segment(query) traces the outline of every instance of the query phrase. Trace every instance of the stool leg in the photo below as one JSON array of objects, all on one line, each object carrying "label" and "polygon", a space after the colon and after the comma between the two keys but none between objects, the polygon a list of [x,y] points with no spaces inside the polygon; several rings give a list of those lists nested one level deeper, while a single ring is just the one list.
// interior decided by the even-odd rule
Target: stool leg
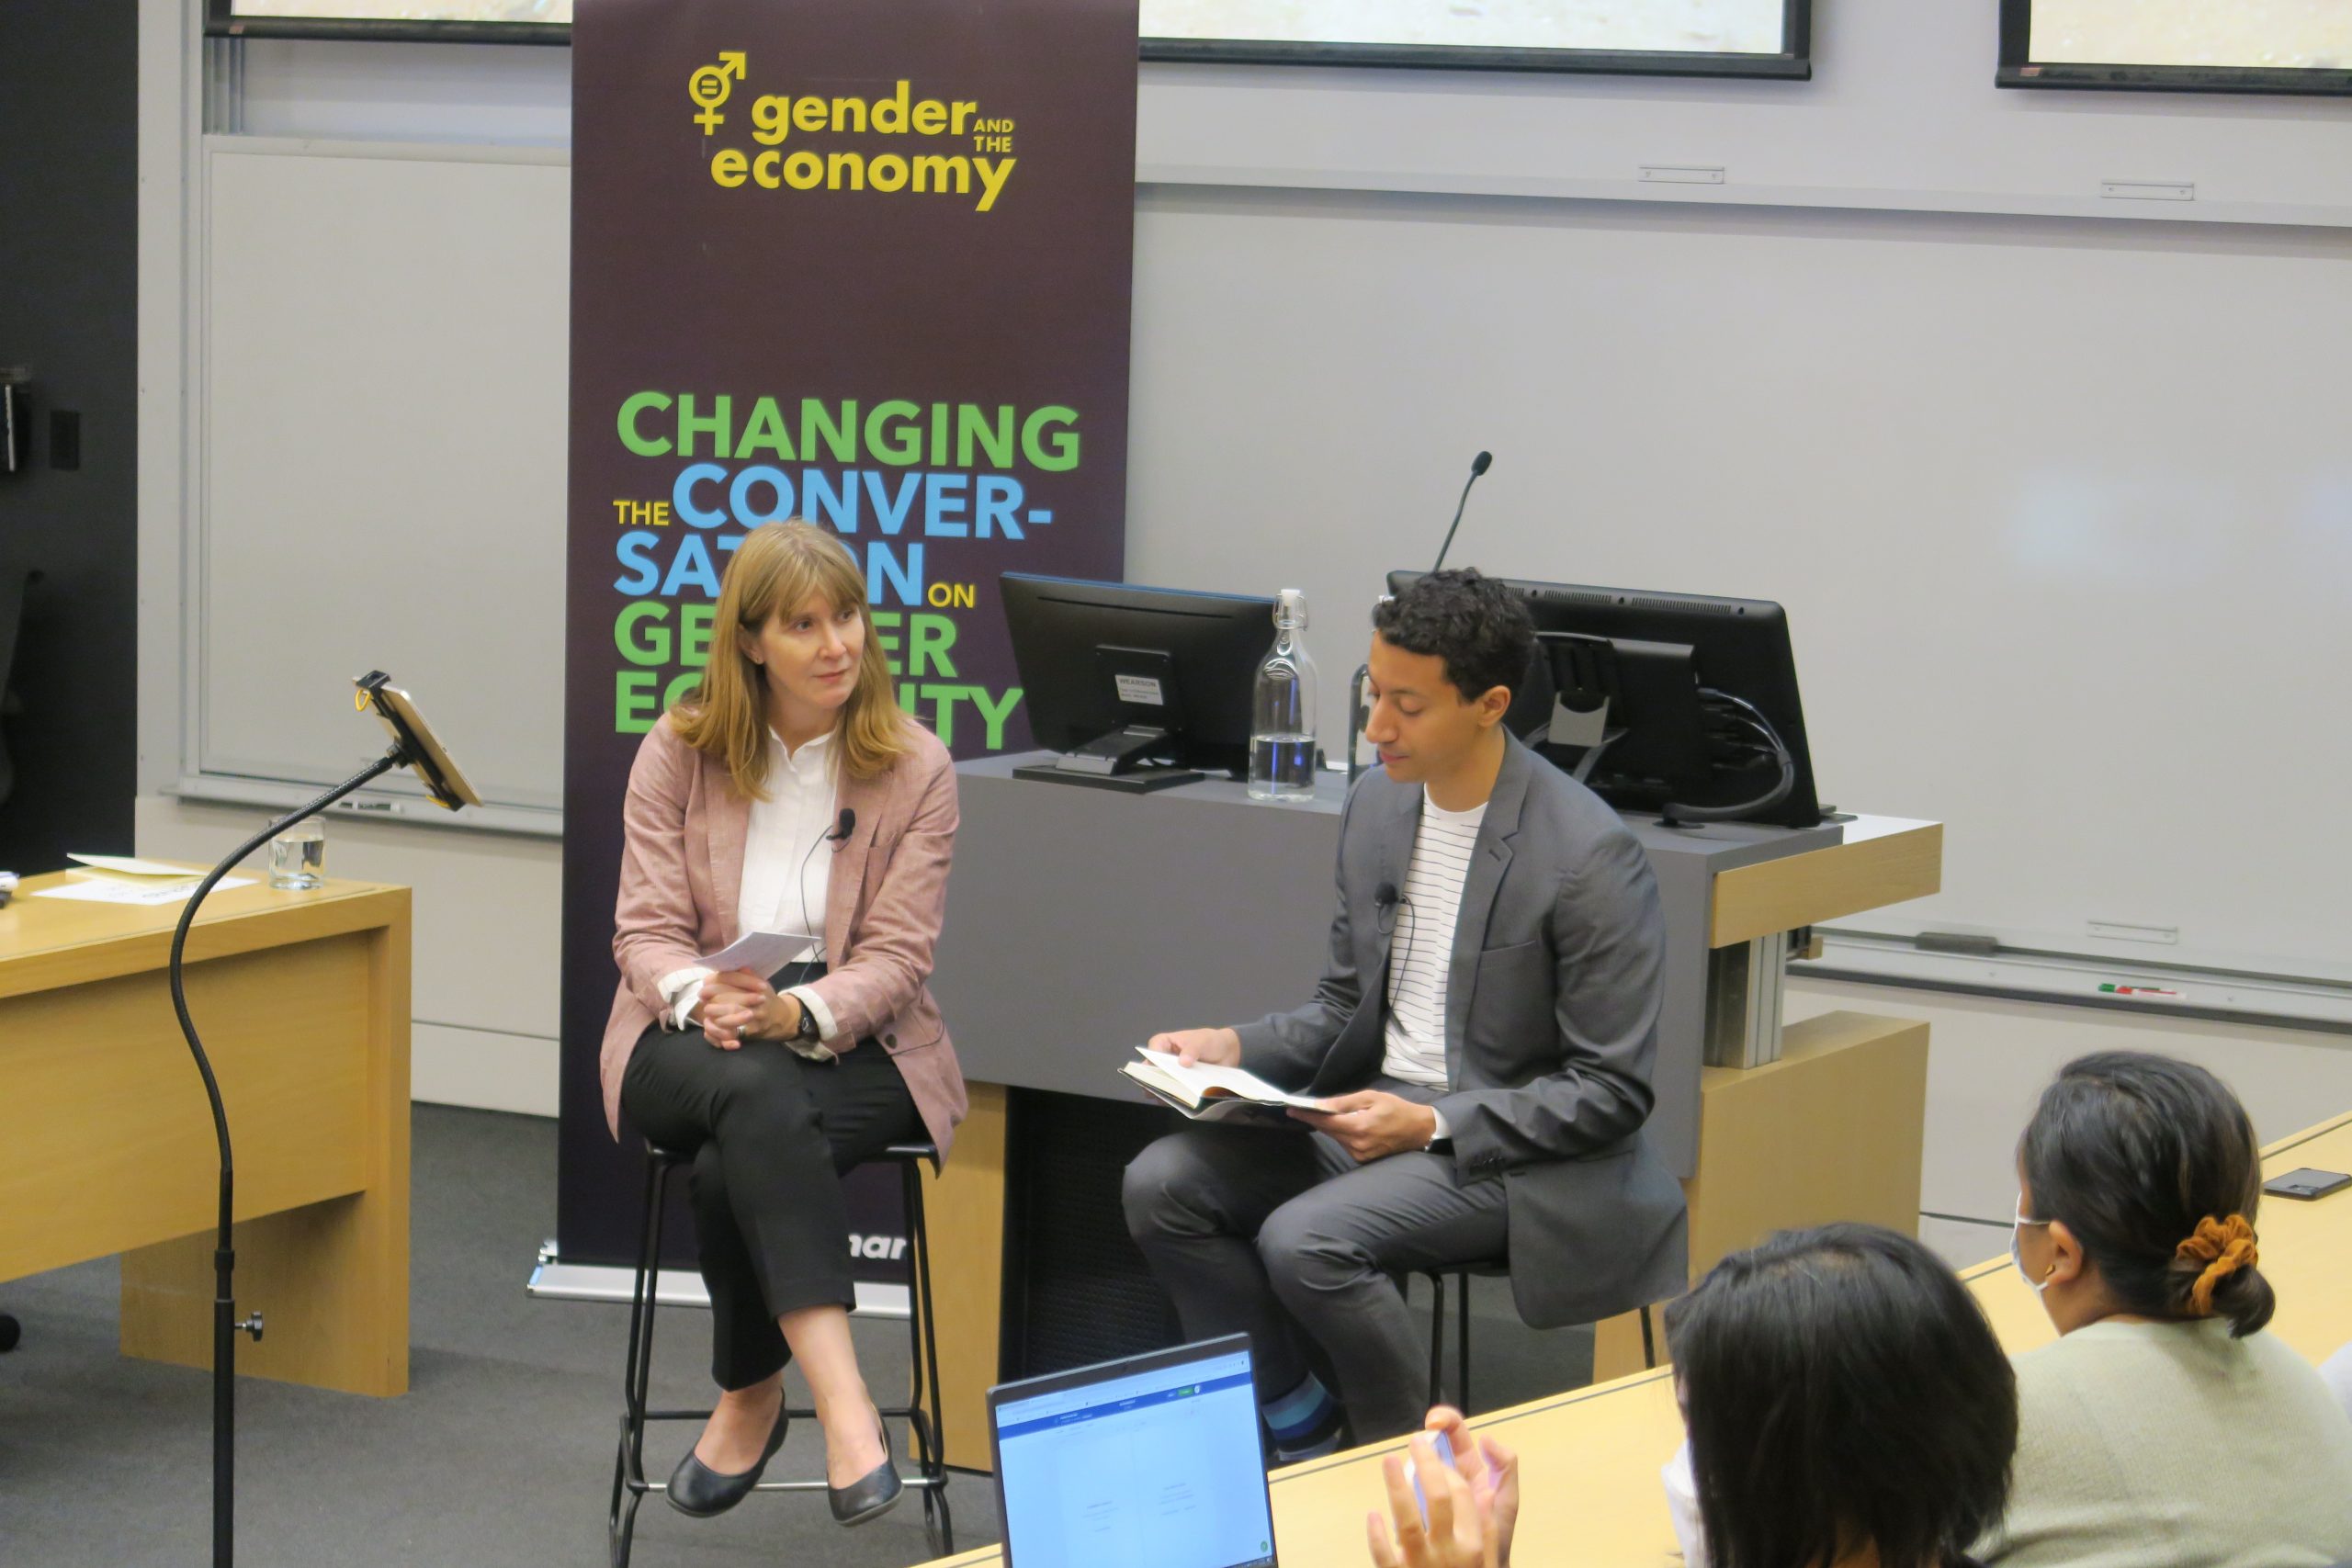
[{"label": "stool leg", "polygon": [[1432,1285],[1432,1317],[1427,1404],[1433,1405],[1441,1402],[1441,1384],[1446,1294],[1442,1276],[1431,1271],[1428,1276]]},{"label": "stool leg", "polygon": [[654,1173],[640,1272],[643,1324],[634,1371],[635,1379],[631,1405],[636,1426],[633,1453],[639,1476],[642,1472],[642,1446],[650,1362],[654,1344],[659,1280],[669,1168],[665,1164]]},{"label": "stool leg", "polygon": [[908,1242],[909,1310],[909,1424],[915,1441],[919,1467],[923,1474],[929,1474],[931,1442],[923,1415],[926,1401],[923,1348],[931,1336],[928,1303],[922,1297],[921,1284],[926,1271],[921,1226],[920,1172],[912,1161],[901,1164],[901,1204]]},{"label": "stool leg", "polygon": [[628,1568],[632,1551],[634,1524],[644,1493],[632,1490],[618,1522],[609,1533],[610,1568]]},{"label": "stool leg", "polygon": [[917,1396],[910,1402],[915,1410],[919,1458],[924,1478],[936,1483],[923,1490],[927,1530],[936,1517],[937,1539],[932,1543],[942,1557],[954,1554],[952,1520],[946,1496],[944,1415],[936,1348],[936,1324],[931,1284],[927,1219],[922,1194],[920,1168],[910,1161],[905,1168],[906,1213],[915,1266],[913,1271],[919,1309],[921,1362],[914,1375],[918,1382]]},{"label": "stool leg", "polygon": [[649,1158],[644,1192],[644,1215],[638,1264],[634,1276],[624,1387],[625,1401],[608,1519],[608,1546],[612,1568],[627,1568],[631,1554],[635,1517],[645,1493],[642,1461],[646,1398],[650,1371],[654,1291],[658,1289],[659,1254],[662,1239],[662,1215],[666,1198],[666,1166]]},{"label": "stool leg", "polygon": [[1456,1328],[1459,1407],[1465,1416],[1472,1413],[1470,1384],[1471,1354],[1470,1349],[1471,1329],[1469,1304],[1469,1273],[1465,1270],[1457,1274]]},{"label": "stool leg", "polygon": [[1655,1344],[1651,1305],[1645,1304],[1640,1311],[1640,1319],[1644,1356],[1645,1369],[1654,1370],[1657,1364]]}]

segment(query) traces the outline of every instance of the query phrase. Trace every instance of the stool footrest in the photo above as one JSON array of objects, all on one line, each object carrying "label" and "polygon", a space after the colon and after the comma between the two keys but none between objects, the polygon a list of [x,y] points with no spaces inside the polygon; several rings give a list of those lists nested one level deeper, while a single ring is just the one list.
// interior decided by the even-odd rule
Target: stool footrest
[{"label": "stool footrest", "polygon": [[[641,1419],[648,1423],[660,1422],[707,1421],[715,1413],[712,1409],[679,1409],[675,1410],[649,1410],[643,1413]],[[929,1411],[918,1406],[877,1407],[877,1414],[886,1420],[906,1421],[919,1418],[929,1421]],[[787,1407],[779,1412],[783,1419],[814,1421],[817,1413],[811,1408]]]}]

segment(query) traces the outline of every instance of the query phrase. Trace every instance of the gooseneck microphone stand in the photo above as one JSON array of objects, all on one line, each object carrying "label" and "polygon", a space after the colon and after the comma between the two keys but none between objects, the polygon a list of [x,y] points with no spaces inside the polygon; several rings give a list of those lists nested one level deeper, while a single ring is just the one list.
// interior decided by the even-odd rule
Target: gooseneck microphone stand
[{"label": "gooseneck microphone stand", "polygon": [[207,1091],[219,1148],[219,1213],[215,1258],[213,1430],[213,1562],[216,1568],[229,1568],[232,1562],[233,1507],[234,1362],[237,1334],[247,1333],[257,1342],[264,1333],[261,1314],[239,1323],[232,1292],[233,1170],[230,1133],[219,1085],[187,1008],[184,987],[184,952],[191,925],[204,898],[234,866],[288,829],[313,816],[385,773],[417,761],[409,745],[400,741],[364,771],[267,826],[223,859],[198,885],[182,910],[169,951],[169,987],[177,1020]]}]

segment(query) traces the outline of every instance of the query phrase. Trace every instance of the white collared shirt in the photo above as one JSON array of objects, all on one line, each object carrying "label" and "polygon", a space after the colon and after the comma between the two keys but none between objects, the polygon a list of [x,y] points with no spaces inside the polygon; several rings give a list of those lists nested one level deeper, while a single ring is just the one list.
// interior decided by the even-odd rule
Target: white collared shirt
[{"label": "white collared shirt", "polygon": [[[738,932],[775,931],[808,939],[794,959],[796,963],[824,958],[824,927],[831,854],[826,840],[838,827],[839,749],[834,731],[815,737],[793,750],[771,728],[767,734],[765,785],[769,798],[751,803],[736,909]],[[658,985],[668,1007],[664,1023],[684,1030],[713,970],[691,965],[663,976]],[[838,1032],[831,1010],[809,987],[788,990],[817,1021],[820,1041],[831,1041]],[[828,1060],[835,1054],[824,1044],[788,1042],[807,1055]]]}]

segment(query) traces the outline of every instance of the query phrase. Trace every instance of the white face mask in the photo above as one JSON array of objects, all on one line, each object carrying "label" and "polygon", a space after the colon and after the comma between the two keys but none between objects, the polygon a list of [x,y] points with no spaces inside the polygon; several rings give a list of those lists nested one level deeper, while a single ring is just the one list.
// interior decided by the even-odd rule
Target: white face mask
[{"label": "white face mask", "polygon": [[1661,1472],[1672,1524],[1686,1568],[1707,1568],[1706,1543],[1695,1488],[1690,1444],[1687,1438]]},{"label": "white face mask", "polygon": [[2030,1278],[2022,1258],[2019,1238],[2021,1227],[2029,1225],[2046,1226],[2051,1221],[2030,1219],[2022,1213],[2021,1199],[2016,1212],[2009,1246],[2010,1258],[2018,1273],[2037,1294],[2046,1292],[2049,1282],[2047,1276],[2038,1281]]}]

